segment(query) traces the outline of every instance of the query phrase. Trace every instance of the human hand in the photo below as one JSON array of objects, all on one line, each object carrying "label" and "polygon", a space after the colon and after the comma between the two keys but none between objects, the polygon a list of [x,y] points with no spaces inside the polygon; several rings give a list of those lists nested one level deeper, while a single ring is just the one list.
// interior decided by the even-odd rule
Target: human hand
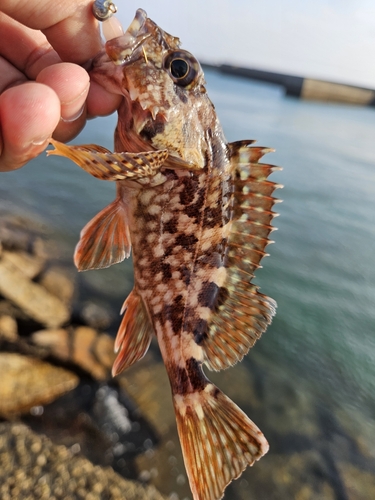
[{"label": "human hand", "polygon": [[102,47],[97,23],[91,11],[92,0],[17,0],[1,0],[0,12],[0,172],[18,169],[45,149],[51,136],[63,142],[71,139],[81,131],[88,117],[108,115],[118,108],[121,97],[110,93],[94,82],[90,82],[89,75],[80,64],[89,64],[90,59],[96,55]]}]

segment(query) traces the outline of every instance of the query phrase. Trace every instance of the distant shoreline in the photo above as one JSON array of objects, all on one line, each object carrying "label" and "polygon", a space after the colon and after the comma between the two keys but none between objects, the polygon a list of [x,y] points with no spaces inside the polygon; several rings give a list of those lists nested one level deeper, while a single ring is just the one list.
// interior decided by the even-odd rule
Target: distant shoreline
[{"label": "distant shoreline", "polygon": [[225,64],[216,65],[207,63],[202,63],[202,67],[211,69],[222,73],[246,78],[278,85],[284,87],[286,95],[309,100],[314,100],[326,102],[332,102],[375,107],[375,90],[356,86],[321,80],[290,75],[268,71],[260,70]]}]

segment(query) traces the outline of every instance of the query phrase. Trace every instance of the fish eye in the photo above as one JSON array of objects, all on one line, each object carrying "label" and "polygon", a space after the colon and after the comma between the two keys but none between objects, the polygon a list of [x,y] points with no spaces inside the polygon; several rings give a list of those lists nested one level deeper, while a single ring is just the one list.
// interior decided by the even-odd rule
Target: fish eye
[{"label": "fish eye", "polygon": [[200,71],[200,66],[197,60],[188,51],[175,51],[168,53],[164,60],[164,68],[167,70],[175,84],[184,87],[188,87],[192,85],[196,79]]},{"label": "fish eye", "polygon": [[172,76],[177,79],[185,78],[188,73],[189,69],[189,65],[188,64],[185,60],[176,58],[171,61],[170,66],[170,71]]}]

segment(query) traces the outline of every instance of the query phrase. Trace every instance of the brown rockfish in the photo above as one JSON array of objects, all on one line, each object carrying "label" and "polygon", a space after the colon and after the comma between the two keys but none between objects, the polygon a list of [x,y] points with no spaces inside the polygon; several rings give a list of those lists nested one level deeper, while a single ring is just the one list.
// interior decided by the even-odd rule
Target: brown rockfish
[{"label": "brown rockfish", "polygon": [[268,451],[268,443],[256,425],[204,375],[202,364],[213,370],[222,370],[241,360],[266,328],[275,312],[276,302],[259,292],[252,280],[268,245],[275,200],[272,195],[277,185],[266,178],[278,167],[258,162],[270,149],[249,146],[253,141],[227,142],[205,87],[204,75],[199,63],[191,53],[180,49],[179,39],[164,32],[140,8],[125,34],[106,43],[105,50],[95,58],[92,78],[106,88],[123,96],[115,134],[115,153],[95,145],[67,146],[51,140],[56,149],[52,153],[68,157],[98,179],[117,181],[117,198],[83,228],[75,254],[75,263],[79,270],[103,268],[121,261],[133,251],[134,288],[123,305],[124,314],[115,344],[118,354],[113,369],[114,376],[144,356],[155,333],[170,381],[180,440],[189,481],[195,500],[215,500],[221,498],[228,483]]}]

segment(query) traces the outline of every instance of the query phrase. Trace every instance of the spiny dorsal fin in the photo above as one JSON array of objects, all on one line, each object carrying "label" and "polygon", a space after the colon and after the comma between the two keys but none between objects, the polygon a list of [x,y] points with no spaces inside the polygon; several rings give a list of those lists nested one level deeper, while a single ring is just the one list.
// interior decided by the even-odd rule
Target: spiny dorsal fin
[{"label": "spiny dorsal fin", "polygon": [[69,146],[52,139],[50,139],[50,143],[57,149],[47,151],[47,155],[57,155],[64,156],[70,159],[83,169],[95,177],[102,180],[116,181],[125,179],[134,180],[144,179],[146,177],[153,177],[160,169],[164,164],[169,154],[167,149],[136,153],[129,153],[125,152],[113,153],[105,148],[93,144],[76,146]]},{"label": "spiny dorsal fin", "polygon": [[267,180],[268,175],[281,168],[257,162],[263,155],[274,150],[258,147],[248,147],[249,141],[240,141],[229,145],[233,170],[234,200],[233,210],[234,216],[228,240],[228,249],[225,280],[218,292],[216,307],[212,315],[206,336],[201,344],[205,352],[205,362],[211,370],[220,370],[231,366],[242,359],[269,325],[275,312],[276,304],[274,300],[258,292],[258,288],[252,282],[255,270],[260,267],[260,261],[266,255],[265,248],[271,242],[268,237],[272,230],[271,221],[276,214],[271,210],[276,201],[272,195],[275,189],[282,186]]},{"label": "spiny dorsal fin", "polygon": [[122,199],[118,197],[114,201],[95,216],[81,231],[80,240],[76,247],[74,258],[75,264],[79,271],[83,271],[93,269],[105,268],[122,261],[130,255],[131,247],[129,227],[128,227],[126,210]]},{"label": "spiny dorsal fin", "polygon": [[124,315],[117,334],[115,342],[115,350],[118,354],[112,369],[112,375],[115,376],[142,358],[147,352],[152,338],[153,330],[152,326],[148,317],[147,312],[142,299],[134,288],[125,301],[122,310]]},{"label": "spiny dorsal fin", "polygon": [[261,458],[268,450],[269,446],[264,436],[257,426],[244,414],[240,408],[217,388],[209,382],[202,391],[185,394],[174,394],[174,402],[178,431],[183,453],[184,460],[194,500],[218,500],[222,498],[226,486],[234,479],[238,477],[245,468]]}]

